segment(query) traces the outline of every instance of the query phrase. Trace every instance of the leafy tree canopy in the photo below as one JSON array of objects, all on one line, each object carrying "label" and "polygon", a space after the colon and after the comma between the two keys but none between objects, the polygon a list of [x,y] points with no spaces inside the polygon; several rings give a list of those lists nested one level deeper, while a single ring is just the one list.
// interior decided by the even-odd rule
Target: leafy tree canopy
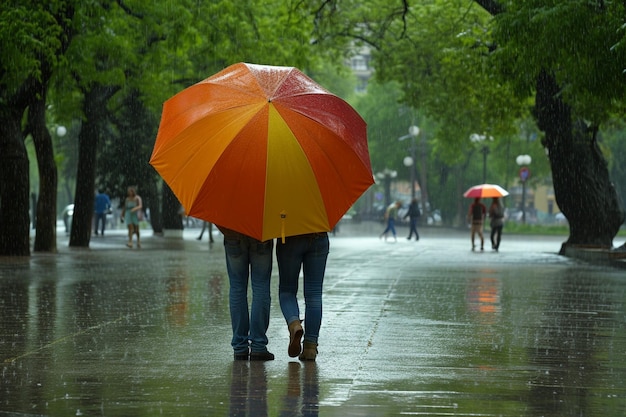
[{"label": "leafy tree canopy", "polygon": [[1,2],[0,7],[0,37],[4,46],[0,49],[0,62],[2,62],[0,73],[0,91],[4,92],[0,97],[0,99],[4,99],[8,96],[15,94],[17,89],[30,77],[40,80],[42,58],[52,63],[57,62],[57,52],[62,36],[63,28],[56,19],[53,13],[63,2],[53,1],[45,4],[39,1],[21,1],[17,2]]},{"label": "leafy tree canopy", "polygon": [[535,87],[537,76],[542,69],[552,70],[559,84],[563,87],[562,94],[577,116],[586,119],[596,126],[617,113],[623,113],[625,108],[626,80],[626,4],[618,1],[560,0],[530,0],[522,2],[514,1],[502,2],[506,12],[497,15],[494,22],[494,38],[497,45],[494,54],[494,63],[505,77],[514,85],[516,92],[524,97],[529,96]]}]

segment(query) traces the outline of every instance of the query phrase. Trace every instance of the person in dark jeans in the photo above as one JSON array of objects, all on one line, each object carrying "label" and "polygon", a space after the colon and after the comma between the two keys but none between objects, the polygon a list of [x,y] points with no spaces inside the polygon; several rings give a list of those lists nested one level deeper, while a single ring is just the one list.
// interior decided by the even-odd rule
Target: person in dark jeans
[{"label": "person in dark jeans", "polygon": [[410,223],[410,233],[406,240],[411,240],[412,235],[415,233],[416,241],[419,241],[419,235],[417,230],[417,226],[418,220],[421,215],[421,211],[420,211],[417,198],[413,198],[410,204],[407,212],[404,217],[406,219],[408,216]]},{"label": "person in dark jeans", "polygon": [[[282,312],[288,326],[290,338],[288,349],[288,356],[297,357],[302,361],[316,361],[318,341],[322,318],[322,296],[325,271],[329,250],[329,240],[326,232],[285,237],[284,242],[279,239],[276,245],[276,255],[279,271],[279,299]],[[300,313],[297,297],[299,285],[299,278],[301,269],[303,273],[304,298],[305,304],[304,329],[301,324]]]},{"label": "person in dark jeans", "polygon": [[95,198],[94,208],[95,214],[95,235],[98,236],[99,225],[101,231],[101,235],[105,235],[104,234],[106,223],[106,216],[111,208],[111,202],[109,196],[105,193],[98,190],[97,194]]},{"label": "person in dark jeans", "polygon": [[504,209],[500,203],[499,198],[493,198],[493,199],[489,209],[490,224],[491,230],[490,238],[492,245],[492,250],[498,251],[500,245],[504,219]]},{"label": "person in dark jeans", "polygon": [[[268,340],[266,333],[269,326],[271,301],[270,288],[274,243],[271,239],[263,242],[235,231],[216,225],[223,234],[227,269],[230,287],[229,294],[229,304],[233,334],[231,342],[234,353],[234,360],[240,360],[263,361],[274,360],[274,356],[267,348]],[[252,297],[251,310],[248,305],[248,286],[249,278],[252,290]]]}]

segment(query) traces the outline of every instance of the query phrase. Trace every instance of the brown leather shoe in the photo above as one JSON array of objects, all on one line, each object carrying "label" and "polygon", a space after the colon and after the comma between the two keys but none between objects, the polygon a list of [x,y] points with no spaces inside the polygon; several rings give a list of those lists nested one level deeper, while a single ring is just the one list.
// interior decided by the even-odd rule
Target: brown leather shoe
[{"label": "brown leather shoe", "polygon": [[301,352],[301,340],[303,333],[303,329],[300,320],[295,320],[288,325],[290,340],[288,348],[288,355],[291,357],[297,357]]},{"label": "brown leather shoe", "polygon": [[312,342],[304,341],[302,353],[299,356],[299,360],[304,361],[315,361],[318,352],[317,349],[318,344]]}]

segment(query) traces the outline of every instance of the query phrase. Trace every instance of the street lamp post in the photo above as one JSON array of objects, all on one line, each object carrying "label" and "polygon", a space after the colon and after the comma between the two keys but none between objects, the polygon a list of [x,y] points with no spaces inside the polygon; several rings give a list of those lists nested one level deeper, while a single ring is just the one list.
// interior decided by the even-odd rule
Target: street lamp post
[{"label": "street lamp post", "polygon": [[522,199],[521,203],[522,215],[522,223],[526,224],[526,182],[530,175],[530,171],[527,166],[532,162],[532,158],[528,155],[520,155],[516,157],[516,161],[517,165],[521,167],[519,172],[519,176],[522,183]]},{"label": "street lamp post", "polygon": [[415,183],[417,175],[416,174],[416,138],[419,134],[420,130],[418,126],[413,125],[409,127],[409,134],[398,138],[399,142],[409,138],[411,139],[411,143],[409,148],[410,152],[410,156],[404,157],[403,164],[410,169],[411,193],[412,200],[416,195]]},{"label": "street lamp post", "polygon": [[489,149],[487,145],[482,143],[484,143],[486,140],[493,141],[493,137],[491,136],[482,135],[474,133],[470,135],[470,142],[477,144],[483,144],[480,152],[483,154],[483,183],[486,183],[487,167],[487,156],[489,153]]},{"label": "street lamp post", "polygon": [[397,171],[386,168],[383,171],[376,173],[376,178],[383,181],[384,187],[385,204],[385,208],[391,204],[391,180],[397,176]]}]

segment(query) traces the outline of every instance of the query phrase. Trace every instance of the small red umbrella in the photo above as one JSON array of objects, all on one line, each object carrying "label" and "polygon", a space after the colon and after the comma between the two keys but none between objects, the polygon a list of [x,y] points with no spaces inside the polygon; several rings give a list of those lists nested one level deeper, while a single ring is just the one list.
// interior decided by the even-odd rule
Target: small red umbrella
[{"label": "small red umbrella", "polygon": [[493,184],[480,184],[469,188],[463,195],[464,197],[469,198],[485,198],[504,197],[509,195],[508,191],[497,185]]}]

